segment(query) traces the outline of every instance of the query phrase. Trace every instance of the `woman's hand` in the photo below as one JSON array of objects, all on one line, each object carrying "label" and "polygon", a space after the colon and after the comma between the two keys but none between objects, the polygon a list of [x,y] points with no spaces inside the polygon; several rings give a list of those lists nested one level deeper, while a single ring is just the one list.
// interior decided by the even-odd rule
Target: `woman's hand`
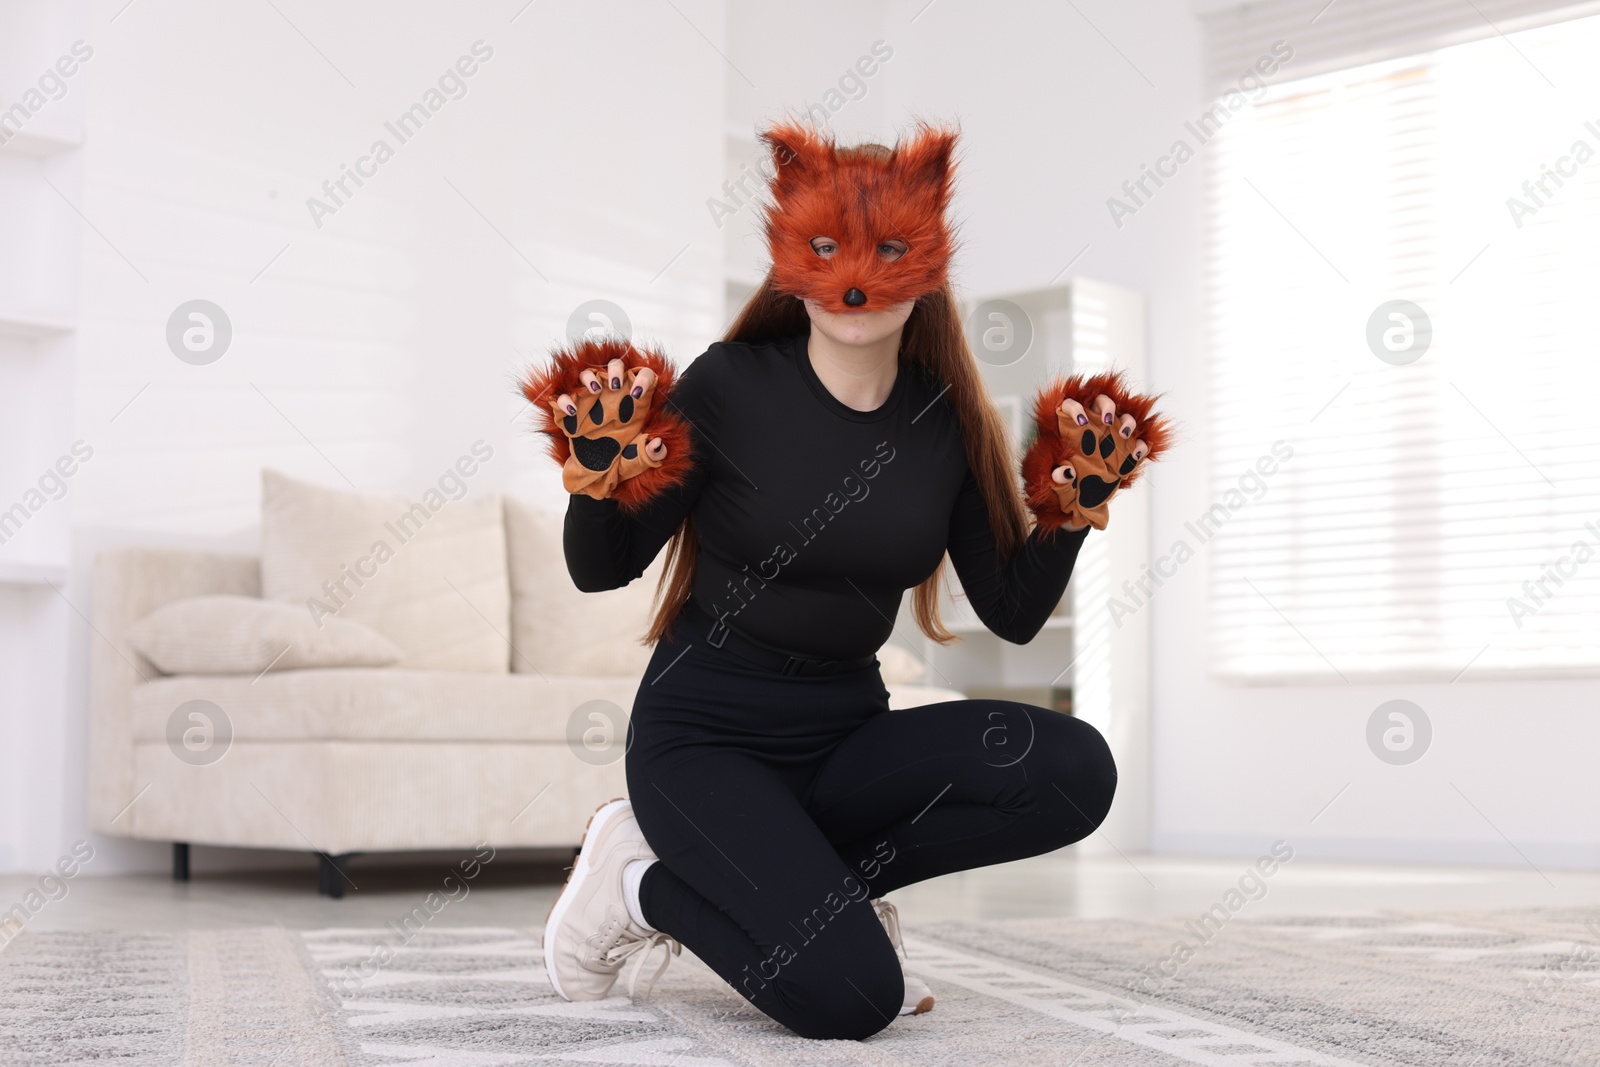
[{"label": "woman's hand", "polygon": [[1088,527],[1106,529],[1111,498],[1139,478],[1144,464],[1164,449],[1169,433],[1165,419],[1152,411],[1155,398],[1130,392],[1119,374],[1060,380],[1039,394],[1034,404],[1038,437],[1023,462],[1030,503],[1042,526],[1080,531]]},{"label": "woman's hand", "polygon": [[1061,510],[1068,516],[1068,526],[1079,530],[1089,525],[1104,530],[1109,519],[1108,503],[1150,453],[1149,445],[1139,433],[1140,425],[1132,415],[1118,412],[1116,401],[1102,392],[1093,396],[1088,409],[1077,399],[1065,397],[1057,407],[1058,427],[1063,440],[1076,446],[1051,473]]},{"label": "woman's hand", "polygon": [[[669,455],[687,452],[687,434],[682,422],[665,407],[672,376],[671,364],[658,353],[641,351],[622,341],[588,342],[553,353],[551,365],[542,372],[530,374],[521,386],[525,398],[548,413],[539,428],[552,438],[550,454],[562,464],[563,484],[569,493],[583,493],[597,499],[614,498],[633,506],[659,489],[665,480],[650,477],[650,472],[662,471]],[[676,481],[682,472],[671,469],[669,481]]]}]

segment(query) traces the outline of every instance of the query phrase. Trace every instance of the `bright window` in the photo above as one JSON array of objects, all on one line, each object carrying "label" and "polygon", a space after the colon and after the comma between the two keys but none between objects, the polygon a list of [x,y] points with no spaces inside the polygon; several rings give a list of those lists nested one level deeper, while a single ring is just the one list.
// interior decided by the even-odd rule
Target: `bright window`
[{"label": "bright window", "polygon": [[[1479,678],[1507,672],[1593,672],[1600,663],[1600,254],[1600,17],[1590,17],[1278,85],[1232,117],[1212,142],[1211,327],[1214,497],[1230,503],[1210,545],[1217,671],[1241,679]],[[1279,439],[1294,452],[1270,478],[1246,475]]]}]

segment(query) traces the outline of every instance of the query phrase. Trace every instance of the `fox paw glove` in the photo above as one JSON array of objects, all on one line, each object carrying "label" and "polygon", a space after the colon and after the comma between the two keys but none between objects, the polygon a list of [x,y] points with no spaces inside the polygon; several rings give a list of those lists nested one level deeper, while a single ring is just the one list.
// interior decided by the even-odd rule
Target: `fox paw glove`
[{"label": "fox paw glove", "polygon": [[1035,440],[1024,456],[1022,467],[1028,504],[1042,530],[1051,531],[1067,526],[1106,529],[1111,498],[1138,479],[1148,462],[1158,459],[1169,443],[1170,429],[1165,419],[1152,411],[1156,398],[1129,391],[1122,373],[1109,373],[1058,379],[1040,391],[1034,401]]},{"label": "fox paw glove", "polygon": [[[660,351],[637,348],[624,340],[582,341],[551,352],[548,365],[529,372],[520,383],[522,394],[536,410],[537,430],[549,437],[548,454],[561,465],[565,490],[599,499],[615,499],[623,510],[634,511],[686,477],[692,460],[688,425],[668,407],[676,370]],[[666,449],[658,459],[648,451],[648,443],[657,437]]]}]

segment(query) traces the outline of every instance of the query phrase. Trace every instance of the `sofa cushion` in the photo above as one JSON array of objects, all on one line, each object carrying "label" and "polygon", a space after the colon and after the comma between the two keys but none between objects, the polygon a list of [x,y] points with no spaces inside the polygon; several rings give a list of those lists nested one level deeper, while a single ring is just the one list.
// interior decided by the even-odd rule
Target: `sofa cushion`
[{"label": "sofa cushion", "polygon": [[[271,672],[256,680],[241,676],[171,676],[140,684],[133,689],[132,727],[134,741],[163,740],[176,710],[193,699],[215,703],[226,716],[234,741],[311,740],[504,741],[566,743],[570,725],[579,739],[598,723],[623,729],[638,683],[635,679],[603,677],[489,675],[481,673],[384,669],[329,669]],[[611,707],[578,711],[584,704],[597,700],[608,701]],[[602,711],[602,719],[589,718],[592,710]]]},{"label": "sofa cushion", "polygon": [[621,589],[584,594],[575,587],[567,569],[563,546],[564,514],[541,510],[508,496],[504,501],[512,598],[512,670],[519,673],[621,675],[639,679],[647,668],[653,649],[640,643],[652,618],[652,599],[662,568],[663,551],[640,578]]},{"label": "sofa cushion", "polygon": [[263,596],[314,611],[319,618],[333,615],[363,623],[393,641],[403,652],[399,667],[499,673],[508,672],[510,599],[503,513],[499,496],[453,500],[431,488],[419,499],[330,489],[300,482],[270,470],[263,472],[261,573]]},{"label": "sofa cushion", "polygon": [[320,627],[304,607],[254,597],[209,595],[181,599],[159,607],[129,628],[128,637],[134,648],[165,674],[256,674],[263,671],[327,667],[384,667],[399,661],[403,653],[392,641],[359,622],[335,617],[322,619]]}]

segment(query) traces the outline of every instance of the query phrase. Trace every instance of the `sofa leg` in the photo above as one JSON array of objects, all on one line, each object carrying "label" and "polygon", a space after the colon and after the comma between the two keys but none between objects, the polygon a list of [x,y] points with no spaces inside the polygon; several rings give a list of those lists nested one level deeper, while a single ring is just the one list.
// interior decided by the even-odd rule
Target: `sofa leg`
[{"label": "sofa leg", "polygon": [[173,861],[172,872],[174,881],[187,883],[190,879],[190,845],[185,842],[174,842],[172,857]]},{"label": "sofa leg", "polygon": [[344,872],[351,854],[335,856],[319,852],[319,894],[335,899],[340,899],[344,896],[347,879]]}]

